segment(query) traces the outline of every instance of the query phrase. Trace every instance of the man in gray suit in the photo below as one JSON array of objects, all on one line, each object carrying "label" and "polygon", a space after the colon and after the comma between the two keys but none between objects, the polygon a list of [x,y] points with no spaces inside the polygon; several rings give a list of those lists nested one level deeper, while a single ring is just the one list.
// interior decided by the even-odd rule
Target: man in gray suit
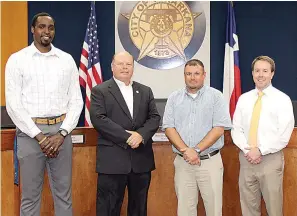
[{"label": "man in gray suit", "polygon": [[120,52],[113,57],[112,65],[113,78],[97,86],[92,89],[90,115],[93,126],[99,133],[97,151],[97,162],[96,171],[98,172],[97,195],[97,216],[119,216],[126,186],[128,187],[128,216],[147,216],[147,198],[151,177],[151,171],[155,169],[154,157],[152,147],[152,137],[157,130],[159,125],[160,117],[157,110],[153,94],[150,88],[141,84],[131,80],[133,73],[134,61],[132,56],[126,52]]},{"label": "man in gray suit", "polygon": [[40,216],[41,195],[44,177],[45,168],[47,168],[51,189],[54,201],[55,212],[55,216],[72,216],[72,202],[71,193],[72,171],[72,145],[70,133],[76,126],[83,106],[83,102],[79,84],[79,76],[76,64],[70,55],[55,47],[51,43],[55,35],[55,23],[53,18],[47,13],[39,13],[33,17],[31,31],[33,35],[34,41],[31,45],[11,55],[6,65],[5,76],[6,92],[6,108],[9,115],[17,128],[16,132],[17,140],[17,154],[20,166],[20,172],[22,187],[22,194],[20,212],[21,216]]}]

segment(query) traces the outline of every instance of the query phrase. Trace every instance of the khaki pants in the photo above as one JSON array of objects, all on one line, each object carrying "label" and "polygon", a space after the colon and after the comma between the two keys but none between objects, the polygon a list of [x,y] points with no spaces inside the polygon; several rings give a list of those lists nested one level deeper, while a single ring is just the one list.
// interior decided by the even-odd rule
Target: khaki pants
[{"label": "khaki pants", "polygon": [[209,159],[201,160],[201,165],[191,165],[186,162],[181,156],[177,155],[174,161],[175,171],[175,189],[178,200],[178,205],[177,216],[197,216],[197,208],[199,191],[200,191],[204,204],[207,216],[222,216],[222,197],[223,175],[223,165],[220,152]]},{"label": "khaki pants", "polygon": [[261,216],[261,193],[265,202],[267,211],[269,216],[283,216],[283,182],[284,160],[284,156],[282,151],[276,153],[263,156],[261,163],[256,165],[250,164],[246,159],[243,152],[240,152],[239,158],[240,164],[239,187],[241,207],[243,216]]}]

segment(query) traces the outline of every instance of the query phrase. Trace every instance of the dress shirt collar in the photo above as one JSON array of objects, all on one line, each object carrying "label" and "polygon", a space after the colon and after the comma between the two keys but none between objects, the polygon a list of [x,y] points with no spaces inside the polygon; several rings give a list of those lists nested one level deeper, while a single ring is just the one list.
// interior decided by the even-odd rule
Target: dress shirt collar
[{"label": "dress shirt collar", "polygon": [[40,52],[36,47],[34,44],[34,42],[32,42],[29,49],[32,56],[33,56],[37,53],[41,55],[48,56],[54,56],[54,55],[58,57],[59,57],[59,54],[57,50],[53,45],[52,43],[51,46],[51,50],[49,52],[45,53]]},{"label": "dress shirt collar", "polygon": [[[269,86],[265,88],[262,92],[265,94],[263,95],[270,96],[268,95],[273,94],[273,88],[274,88],[271,83]],[[258,94],[259,90],[256,88],[255,87],[255,91],[254,91],[257,96],[258,96]]]},{"label": "dress shirt collar", "polygon": [[[118,86],[120,87],[118,88],[126,87],[127,85],[123,82],[117,79],[113,76],[113,78]],[[132,87],[133,81],[132,80],[131,80],[128,86],[130,87],[131,85]]]},{"label": "dress shirt collar", "polygon": [[[194,98],[197,98],[197,96],[202,95],[204,92],[206,87],[205,86],[204,84],[203,87],[202,87],[194,94],[196,94],[198,95]],[[192,97],[188,91],[187,87],[185,87],[184,90],[185,94],[191,97]]]}]

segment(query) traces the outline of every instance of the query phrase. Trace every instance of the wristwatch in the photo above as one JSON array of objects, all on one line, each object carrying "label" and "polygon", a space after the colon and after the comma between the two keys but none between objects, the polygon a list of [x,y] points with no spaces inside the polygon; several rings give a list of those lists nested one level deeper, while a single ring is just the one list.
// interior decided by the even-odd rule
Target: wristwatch
[{"label": "wristwatch", "polygon": [[68,132],[66,130],[62,129],[61,128],[58,132],[65,138],[68,134]]},{"label": "wristwatch", "polygon": [[199,147],[194,147],[194,149],[199,155],[201,152],[201,151]]}]

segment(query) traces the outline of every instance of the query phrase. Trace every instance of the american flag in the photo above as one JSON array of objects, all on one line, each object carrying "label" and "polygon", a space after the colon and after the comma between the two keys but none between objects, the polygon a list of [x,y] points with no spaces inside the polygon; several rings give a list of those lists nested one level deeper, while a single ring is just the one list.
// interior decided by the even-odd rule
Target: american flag
[{"label": "american flag", "polygon": [[236,32],[236,28],[235,15],[233,6],[233,2],[228,2],[228,14],[226,30],[225,56],[224,67],[224,74],[223,93],[225,98],[229,103],[229,109],[231,118],[233,119],[233,115],[235,110],[238,99],[241,94],[241,84],[239,64],[239,53],[238,36]]},{"label": "american flag", "polygon": [[102,83],[102,77],[100,64],[99,57],[99,48],[97,36],[96,11],[95,13],[95,2],[91,2],[91,11],[86,32],[80,61],[79,72],[79,76],[80,85],[84,87],[86,92],[85,105],[85,126],[92,127],[89,111],[90,109],[90,105],[91,89],[98,84]]}]

